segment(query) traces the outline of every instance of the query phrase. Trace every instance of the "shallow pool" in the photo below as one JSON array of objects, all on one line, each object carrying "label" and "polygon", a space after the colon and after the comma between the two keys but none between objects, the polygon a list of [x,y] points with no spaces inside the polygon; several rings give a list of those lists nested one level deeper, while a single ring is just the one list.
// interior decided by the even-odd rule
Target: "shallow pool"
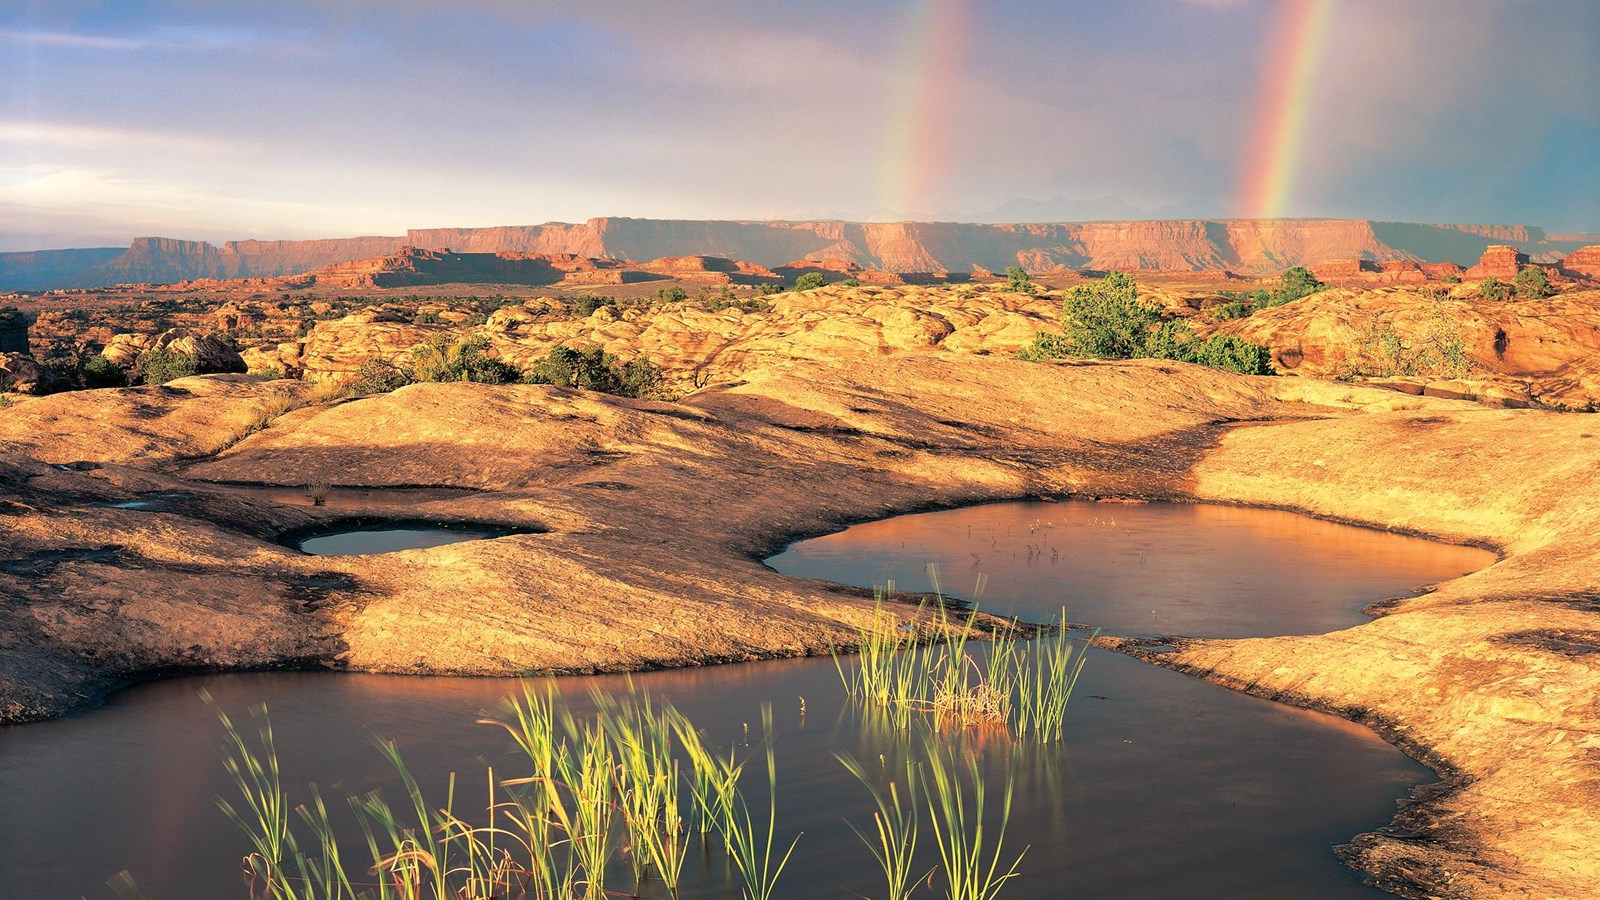
[{"label": "shallow pool", "polygon": [[[1027,854],[1003,898],[1382,897],[1341,864],[1331,847],[1392,818],[1396,800],[1432,775],[1367,730],[1341,720],[1252,698],[1115,654],[1091,650],[1060,745],[1020,745],[992,730],[951,738],[975,752],[992,786],[1011,773],[1017,785],[1007,846]],[[198,694],[205,689],[237,720],[254,704],[268,704],[291,797],[313,781],[334,798],[399,784],[370,742],[374,735],[393,737],[425,788],[438,797],[453,770],[465,786],[482,785],[487,764],[502,778],[526,774],[503,732],[474,721],[517,685],[509,680],[290,672],[177,678],[117,692],[101,709],[60,721],[0,729],[0,897],[111,897],[105,881],[126,869],[149,898],[245,898],[238,862],[249,846],[213,802],[232,791],[221,764],[222,731]],[[998,504],[874,523],[798,545],[771,561],[779,570],[866,584],[891,576],[905,589],[922,589],[923,563],[938,562],[948,589],[967,597],[980,572],[986,576],[985,609],[1046,617],[1065,602],[1072,618],[1123,631],[1228,634],[1309,631],[1356,623],[1360,606],[1488,563],[1488,554],[1259,510],[1090,504]],[[841,751],[867,762],[905,752],[904,737],[848,705],[832,660],[809,659],[645,673],[632,683],[688,713],[715,744],[739,745],[758,727],[763,702],[774,709],[780,841],[803,831],[795,858],[778,883],[778,897],[881,896],[875,863],[844,822],[870,827],[870,798],[832,756]],[[738,890],[721,852],[693,852],[685,871],[684,897],[737,898]],[[586,709],[588,691],[625,691],[624,675],[561,679],[573,707]],[[933,863],[931,838],[924,836],[924,867]],[[359,841],[359,830],[346,818],[346,837]],[[481,787],[458,787],[461,796],[480,796]]]}]

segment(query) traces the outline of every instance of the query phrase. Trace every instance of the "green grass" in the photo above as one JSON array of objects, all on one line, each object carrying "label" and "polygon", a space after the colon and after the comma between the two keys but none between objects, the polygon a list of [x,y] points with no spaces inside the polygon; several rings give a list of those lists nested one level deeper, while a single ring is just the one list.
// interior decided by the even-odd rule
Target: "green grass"
[{"label": "green grass", "polygon": [[[691,839],[698,832],[707,855],[717,849],[736,875],[744,900],[771,900],[802,839],[784,833],[777,803],[778,781],[771,706],[763,703],[760,738],[728,746],[714,745],[684,714],[641,691],[592,695],[594,714],[577,716],[552,684],[526,684],[483,721],[504,730],[519,753],[512,778],[490,768],[468,793],[483,799],[458,805],[457,778],[451,773],[443,799],[427,797],[392,741],[376,744],[400,783],[395,802],[377,791],[332,802],[311,784],[304,803],[290,803],[265,707],[252,712],[253,728],[242,729],[218,708],[227,741],[225,765],[236,792],[218,805],[250,838],[243,868],[250,900],[589,900],[651,892],[677,898]],[[927,633],[949,639],[931,642],[886,614],[869,634],[879,640],[887,686],[839,671],[858,696],[882,696],[908,712],[894,724],[896,735],[921,735],[920,741],[898,744],[905,758],[878,774],[841,755],[841,764],[869,790],[875,809],[871,829],[852,826],[883,871],[886,898],[904,900],[922,885],[941,882],[949,900],[993,900],[1019,866],[1003,849],[1014,783],[991,793],[973,753],[937,730],[969,713],[939,711],[940,702],[1002,690],[1028,712],[1018,733],[1059,740],[1061,712],[1083,660],[1064,644],[1001,642],[981,668],[968,651],[969,628],[941,614]],[[938,853],[938,866],[916,857],[925,828]],[[340,841],[334,822],[351,816],[361,839]],[[136,896],[131,876],[119,891]]]},{"label": "green grass", "polygon": [[[1038,637],[1026,642],[1001,639],[990,641],[988,657],[981,665],[970,644],[974,633],[970,618],[958,621],[948,613],[936,569],[929,567],[935,600],[931,620],[923,629],[904,624],[884,607],[892,598],[893,582],[874,588],[875,608],[869,623],[856,629],[857,665],[848,668],[838,652],[832,658],[849,698],[882,709],[898,729],[909,728],[917,712],[930,714],[935,728],[995,725],[1006,727],[1015,738],[1033,737],[1044,743],[1062,740],[1068,702],[1086,660],[1086,641],[1074,642],[1066,626],[1065,609],[1057,622],[1040,628]],[[927,606],[921,606],[914,621],[928,621]],[[1015,634],[1022,629],[1014,619],[1007,630]]]}]

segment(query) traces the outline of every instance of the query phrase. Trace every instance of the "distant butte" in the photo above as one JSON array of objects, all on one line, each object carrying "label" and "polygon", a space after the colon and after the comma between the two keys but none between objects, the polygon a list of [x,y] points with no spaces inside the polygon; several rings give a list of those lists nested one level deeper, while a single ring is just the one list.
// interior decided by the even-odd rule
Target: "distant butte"
[{"label": "distant butte", "polygon": [[405,236],[376,236],[304,241],[230,241],[222,245],[153,237],[136,239],[126,250],[103,248],[0,253],[0,290],[31,290],[221,279],[281,277],[399,254],[406,248],[454,251],[459,254],[515,254],[617,261],[710,258],[742,261],[758,269],[828,264],[898,275],[944,276],[953,273],[994,273],[1016,264],[1037,275],[1077,270],[1208,271],[1260,275],[1337,260],[1374,264],[1475,264],[1491,246],[1503,245],[1535,262],[1554,263],[1600,237],[1589,235],[1550,235],[1532,226],[1423,224],[1327,219],[1215,219],[1013,224],[903,222],[659,220],[597,217],[584,223],[410,230]]}]

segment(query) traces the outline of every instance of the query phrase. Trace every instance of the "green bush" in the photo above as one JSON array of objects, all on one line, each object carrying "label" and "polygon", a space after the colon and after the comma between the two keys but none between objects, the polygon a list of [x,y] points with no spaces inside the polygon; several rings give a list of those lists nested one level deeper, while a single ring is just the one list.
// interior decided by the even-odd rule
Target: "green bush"
[{"label": "green bush", "polygon": [[82,361],[79,368],[83,386],[90,389],[126,386],[126,375],[120,367],[105,357],[96,355]]},{"label": "green bush", "polygon": [[1040,360],[1071,356],[1110,358],[1154,358],[1196,363],[1243,374],[1272,374],[1270,355],[1266,348],[1233,336],[1216,335],[1201,341],[1186,321],[1162,319],[1158,308],[1139,299],[1135,283],[1128,276],[1113,272],[1094,284],[1073,288],[1063,301],[1063,334],[1040,332],[1019,354],[1023,359]]},{"label": "green bush", "polygon": [[1136,285],[1131,277],[1113,271],[1093,285],[1074,287],[1063,300],[1064,329],[1068,343],[1078,355],[1105,358],[1130,358],[1142,355],[1151,331],[1160,323],[1160,312],[1156,307],[1138,299]]},{"label": "green bush", "polygon": [[146,385],[157,385],[164,384],[173,380],[198,374],[199,370],[199,361],[196,355],[173,351],[163,348],[148,350],[141,354],[138,360],[138,368]]},{"label": "green bush", "polygon": [[1279,284],[1273,289],[1259,289],[1248,292],[1224,291],[1218,292],[1220,296],[1231,299],[1229,303],[1214,309],[1213,314],[1217,321],[1244,317],[1260,310],[1286,304],[1326,289],[1326,285],[1318,280],[1307,268],[1297,266],[1286,270],[1280,278]]},{"label": "green bush", "polygon": [[622,363],[598,346],[580,350],[562,345],[554,348],[522,377],[525,383],[546,384],[604,392],[626,397],[647,398],[657,395],[661,387],[661,371],[642,356]]},{"label": "green bush", "polygon": [[1006,291],[1028,294],[1033,294],[1036,288],[1026,271],[1019,266],[1012,265],[1006,268],[1004,272],[1007,279]]},{"label": "green bush", "polygon": [[1459,284],[1463,282],[1460,276],[1454,273],[1447,275],[1444,279],[1445,283],[1450,284]]},{"label": "green bush", "polygon": [[757,285],[755,292],[757,296],[768,296],[783,293],[785,289],[781,284],[767,282]]},{"label": "green bush", "polygon": [[522,372],[485,352],[490,348],[487,339],[477,336],[454,339],[448,334],[438,334],[425,343],[411,349],[412,362],[406,374],[412,382],[448,382],[457,381],[493,384],[504,384],[519,381]]},{"label": "green bush", "polygon": [[683,287],[676,285],[671,285],[658,290],[656,294],[658,301],[665,303],[675,303],[682,302],[688,299],[688,293]]},{"label": "green bush", "polygon": [[1514,280],[1517,295],[1524,298],[1535,299],[1541,299],[1553,295],[1555,291],[1542,268],[1530,267],[1519,272]]},{"label": "green bush", "polygon": [[825,277],[819,272],[808,272],[799,276],[795,282],[795,290],[803,292],[817,289],[823,287],[826,283]]},{"label": "green bush", "polygon": [[[585,294],[573,298],[573,313],[576,317],[585,318],[590,316],[599,309],[603,307],[617,307],[617,301],[614,297]],[[676,289],[681,292],[681,288]]]},{"label": "green bush", "polygon": [[847,287],[853,288],[862,286],[860,280],[854,277],[849,277],[839,282],[840,286]]},{"label": "green bush", "polygon": [[1261,375],[1272,375],[1273,371],[1270,353],[1266,347],[1232,335],[1213,335],[1196,345],[1194,362],[1213,368],[1242,374]]},{"label": "green bush", "polygon": [[1254,306],[1249,302],[1243,299],[1235,298],[1224,304],[1218,305],[1211,310],[1212,319],[1218,322],[1241,318],[1248,316],[1254,311]]},{"label": "green bush", "polygon": [[1479,283],[1479,295],[1482,300],[1497,302],[1508,300],[1511,295],[1511,286],[1495,278],[1488,278]]}]

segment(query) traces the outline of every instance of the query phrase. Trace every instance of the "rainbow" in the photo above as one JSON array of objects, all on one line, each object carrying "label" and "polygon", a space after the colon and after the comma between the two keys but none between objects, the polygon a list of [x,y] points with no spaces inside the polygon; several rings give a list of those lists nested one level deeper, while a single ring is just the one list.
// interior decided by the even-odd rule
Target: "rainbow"
[{"label": "rainbow", "polygon": [[1335,0],[1288,0],[1268,38],[1271,42],[1254,125],[1239,182],[1241,192],[1236,205],[1250,218],[1274,218],[1283,216],[1292,199],[1305,137],[1307,113],[1315,86],[1315,79]]},{"label": "rainbow", "polygon": [[948,167],[957,95],[961,89],[960,66],[970,0],[915,0],[891,86],[879,179],[881,208],[894,217],[903,218],[928,211]]}]

